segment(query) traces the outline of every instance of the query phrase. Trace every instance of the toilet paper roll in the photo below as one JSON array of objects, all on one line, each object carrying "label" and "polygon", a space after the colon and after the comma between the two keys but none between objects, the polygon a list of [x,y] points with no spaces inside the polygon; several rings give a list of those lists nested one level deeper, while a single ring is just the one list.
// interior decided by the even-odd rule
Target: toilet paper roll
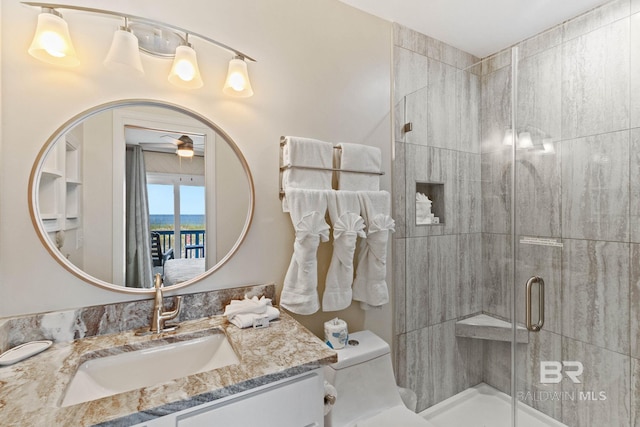
[{"label": "toilet paper roll", "polygon": [[333,319],[324,323],[325,341],[328,346],[333,349],[339,349],[343,348],[346,344],[348,339],[348,332],[347,325],[345,321],[338,318]]},{"label": "toilet paper roll", "polygon": [[334,386],[329,383],[325,379],[324,384],[324,415],[326,416],[331,410],[337,399],[337,391]]}]

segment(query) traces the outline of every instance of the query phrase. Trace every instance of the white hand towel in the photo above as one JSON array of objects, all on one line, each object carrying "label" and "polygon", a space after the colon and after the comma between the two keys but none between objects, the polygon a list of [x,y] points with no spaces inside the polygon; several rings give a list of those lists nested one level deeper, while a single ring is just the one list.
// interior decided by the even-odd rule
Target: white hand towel
[{"label": "white hand towel", "polygon": [[381,170],[381,153],[380,148],[357,144],[340,143],[341,151],[339,158],[340,162],[339,168],[344,169],[373,172],[370,174],[343,172],[338,172],[338,190],[365,191],[379,191],[379,173]]},{"label": "white hand towel", "polygon": [[259,300],[257,296],[249,298],[245,295],[244,300],[232,300],[225,308],[224,315],[228,318],[229,322],[240,328],[252,327],[254,320],[267,317],[269,321],[279,318],[280,313],[278,309],[272,306],[271,299],[262,296]]},{"label": "white hand towel", "polygon": [[269,321],[277,319],[280,317],[280,311],[276,308],[272,306],[267,306],[265,312],[261,314],[250,313],[238,314],[229,319],[229,322],[240,328],[245,328],[253,326],[255,320],[267,317]]},{"label": "white hand towel", "polygon": [[365,238],[364,225],[364,220],[360,215],[360,206],[357,193],[349,191],[334,191],[329,194],[328,201],[328,208],[333,228],[333,253],[326,279],[322,305],[323,311],[338,311],[346,308],[351,304],[352,296],[352,287],[354,276],[353,266],[357,237]]},{"label": "white hand towel", "polygon": [[257,296],[249,298],[245,295],[244,300],[232,300],[225,308],[223,315],[229,317],[239,314],[250,313],[261,314],[266,312],[267,306],[271,306],[271,299],[262,296],[259,300]]},{"label": "white hand towel", "polygon": [[[333,158],[333,143],[326,142],[308,138],[288,136],[284,138],[285,143],[282,150],[282,165],[289,168],[282,171],[282,187],[284,191],[291,188],[318,189],[331,189]],[[305,166],[323,168],[327,168],[327,170],[316,170],[301,168],[297,168],[294,166]],[[283,199],[283,211],[288,212],[288,203],[285,195]]]},{"label": "white hand towel", "polygon": [[289,189],[284,191],[289,202],[291,219],[295,230],[295,238],[292,258],[285,278],[280,300],[280,305],[296,314],[312,314],[319,310],[319,302],[317,288],[317,251],[320,241],[329,241],[329,226],[324,219],[327,207],[327,197],[328,191],[296,189]]},{"label": "white hand towel", "polygon": [[358,259],[358,265],[353,287],[353,299],[361,302],[361,307],[366,309],[383,305],[389,302],[388,290],[386,280],[386,267],[387,245],[390,232],[395,231],[395,224],[390,215],[390,194],[384,190],[377,192],[360,192],[359,196],[362,212],[367,228],[367,237],[363,242]]}]

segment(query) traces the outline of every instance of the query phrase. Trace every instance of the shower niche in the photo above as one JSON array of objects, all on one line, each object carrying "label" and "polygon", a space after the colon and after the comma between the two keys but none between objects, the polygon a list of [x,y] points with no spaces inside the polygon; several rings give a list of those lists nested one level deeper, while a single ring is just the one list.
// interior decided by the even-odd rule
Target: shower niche
[{"label": "shower niche", "polygon": [[445,222],[445,183],[423,182],[416,182],[415,211],[415,223],[419,226],[426,226],[443,225]]}]

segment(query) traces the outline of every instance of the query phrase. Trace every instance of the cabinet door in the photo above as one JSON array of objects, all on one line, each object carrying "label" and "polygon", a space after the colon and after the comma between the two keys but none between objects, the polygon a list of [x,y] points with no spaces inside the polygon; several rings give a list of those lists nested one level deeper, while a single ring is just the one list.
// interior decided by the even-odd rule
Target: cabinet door
[{"label": "cabinet door", "polygon": [[274,427],[319,427],[323,425],[323,376],[313,373],[284,383],[229,400],[220,404],[178,415],[176,422],[177,427],[230,426],[249,427],[255,426]]}]

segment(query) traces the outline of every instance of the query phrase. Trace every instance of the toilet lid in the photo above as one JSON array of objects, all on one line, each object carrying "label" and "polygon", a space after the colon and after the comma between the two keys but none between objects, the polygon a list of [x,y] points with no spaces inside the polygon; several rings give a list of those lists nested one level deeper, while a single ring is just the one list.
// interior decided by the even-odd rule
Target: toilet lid
[{"label": "toilet lid", "polygon": [[353,427],[396,427],[400,426],[405,427],[432,427],[433,425],[419,415],[402,406],[396,406],[363,420],[359,420]]}]

